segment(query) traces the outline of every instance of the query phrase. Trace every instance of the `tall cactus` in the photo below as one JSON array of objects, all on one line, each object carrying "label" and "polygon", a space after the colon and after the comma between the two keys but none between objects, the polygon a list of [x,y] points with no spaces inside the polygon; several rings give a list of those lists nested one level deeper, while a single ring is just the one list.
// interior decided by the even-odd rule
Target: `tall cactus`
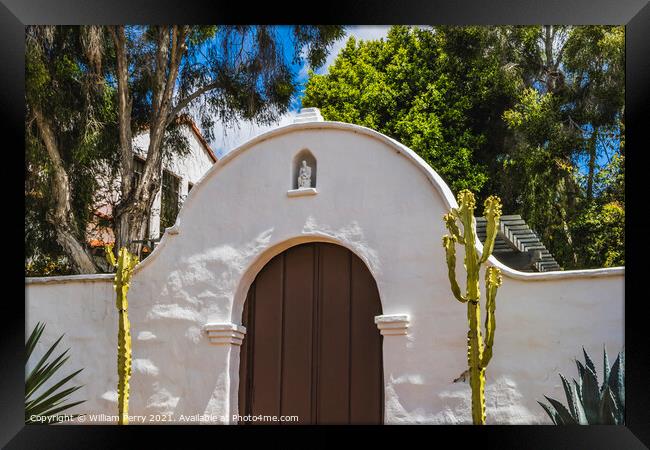
[{"label": "tall cactus", "polygon": [[[468,363],[472,396],[472,418],[474,424],[485,424],[486,416],[484,391],[485,387],[485,371],[491,359],[495,328],[495,299],[498,288],[502,282],[500,269],[491,266],[486,269],[485,276],[486,302],[485,343],[482,338],[480,322],[480,300],[479,271],[482,264],[486,262],[493,249],[501,213],[501,203],[499,197],[491,196],[484,203],[485,208],[484,215],[487,220],[487,235],[481,256],[478,256],[475,246],[476,235],[474,213],[476,202],[473,194],[467,190],[462,190],[458,195],[459,208],[454,208],[442,218],[450,234],[443,236],[443,245],[445,249],[448,272],[452,292],[455,298],[462,303],[467,303],[468,311]],[[466,292],[463,296],[456,280],[456,243],[465,246],[464,265],[467,273]],[[456,222],[462,223],[462,234]]]},{"label": "tall cactus", "polygon": [[125,248],[121,248],[118,255],[117,262],[112,250],[112,244],[105,247],[106,257],[110,265],[116,268],[114,283],[114,288],[116,292],[116,306],[119,312],[118,335],[118,356],[117,360],[118,376],[118,423],[121,425],[128,424],[129,382],[131,374],[131,344],[130,325],[128,317],[128,303],[127,294],[133,270],[138,263],[138,257],[132,254]]}]

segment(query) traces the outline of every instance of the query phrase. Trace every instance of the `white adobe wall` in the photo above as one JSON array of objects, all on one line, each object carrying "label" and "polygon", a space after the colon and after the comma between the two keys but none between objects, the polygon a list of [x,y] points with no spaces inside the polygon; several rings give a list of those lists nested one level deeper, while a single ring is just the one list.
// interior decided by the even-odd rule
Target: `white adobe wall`
[{"label": "white adobe wall", "polygon": [[[289,125],[253,139],[220,160],[192,190],[171,233],[167,232],[157,250],[137,268],[129,295],[134,357],[130,410],[132,414],[170,414],[179,424],[181,415],[213,414],[228,422],[237,409],[239,350],[237,332],[229,345],[212,344],[203,327],[207,324],[241,324],[241,310],[249,285],[266,262],[289,246],[316,239],[347,246],[364,260],[377,281],[384,315],[409,315],[408,335],[384,336],[385,417],[387,423],[470,423],[470,387],[464,383],[452,383],[466,368],[466,306],[455,301],[450,293],[441,238],[445,231],[441,217],[455,202],[447,186],[419,157],[401,145],[373,131],[348,124],[325,122]],[[489,261],[504,270],[504,281],[497,297],[495,352],[487,371],[487,423],[551,423],[537,402],[545,395],[563,399],[558,371],[572,377],[583,345],[598,364],[604,343],[612,355],[623,347],[624,269],[620,268],[585,271],[525,274],[507,269],[493,258]],[[116,321],[110,281],[34,280],[26,283],[28,330],[39,320],[48,320],[48,341],[65,330],[75,358],[70,366],[86,367],[76,380],[89,385],[81,392],[88,401],[79,407],[78,412],[115,414],[115,345]],[[293,155],[307,147],[318,161],[318,195],[289,198]],[[463,272],[461,250],[458,255],[460,279]]]}]

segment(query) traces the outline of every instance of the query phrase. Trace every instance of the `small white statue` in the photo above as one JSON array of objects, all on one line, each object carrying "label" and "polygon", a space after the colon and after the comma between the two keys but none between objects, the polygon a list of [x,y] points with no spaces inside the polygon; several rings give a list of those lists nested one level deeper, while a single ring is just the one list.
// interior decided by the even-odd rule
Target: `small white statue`
[{"label": "small white statue", "polygon": [[303,159],[301,167],[299,171],[298,180],[298,187],[302,189],[303,188],[311,188],[311,169]]}]

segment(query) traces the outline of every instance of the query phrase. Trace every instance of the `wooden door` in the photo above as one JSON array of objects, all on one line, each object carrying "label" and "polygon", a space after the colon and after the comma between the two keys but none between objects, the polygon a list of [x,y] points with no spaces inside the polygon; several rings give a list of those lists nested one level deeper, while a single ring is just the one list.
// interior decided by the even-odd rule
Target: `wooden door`
[{"label": "wooden door", "polygon": [[374,317],[382,313],[376,282],[363,262],[347,248],[327,243],[309,243],[293,247],[272,259],[258,275],[249,290],[243,313],[243,324],[248,330],[241,348],[239,399],[239,415],[298,416],[301,424],[381,424],[383,420],[383,387],[382,338],[374,322]]}]

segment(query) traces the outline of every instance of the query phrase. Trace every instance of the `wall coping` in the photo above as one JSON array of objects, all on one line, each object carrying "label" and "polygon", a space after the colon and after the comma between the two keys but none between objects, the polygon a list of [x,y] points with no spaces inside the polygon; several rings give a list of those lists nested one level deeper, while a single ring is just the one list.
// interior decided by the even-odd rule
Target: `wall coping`
[{"label": "wall coping", "polygon": [[105,282],[114,280],[114,274],[110,273],[105,274],[92,274],[70,275],[62,276],[40,277],[25,277],[25,284],[50,284],[59,283],[61,284],[79,282]]}]

